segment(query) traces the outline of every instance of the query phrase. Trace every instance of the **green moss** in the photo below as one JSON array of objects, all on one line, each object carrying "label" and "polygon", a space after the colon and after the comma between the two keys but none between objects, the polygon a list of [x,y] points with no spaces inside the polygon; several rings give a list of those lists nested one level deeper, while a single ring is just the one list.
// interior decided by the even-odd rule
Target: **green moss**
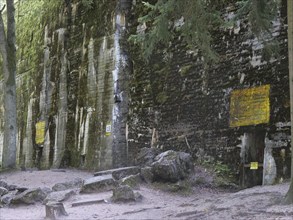
[{"label": "green moss", "polygon": [[161,92],[157,95],[156,100],[156,101],[160,103],[161,104],[165,103],[167,101],[168,97],[165,93],[166,92]]},{"label": "green moss", "polygon": [[187,65],[182,67],[181,67],[179,71],[181,76],[182,76],[182,77],[187,75],[192,67],[192,65]]}]

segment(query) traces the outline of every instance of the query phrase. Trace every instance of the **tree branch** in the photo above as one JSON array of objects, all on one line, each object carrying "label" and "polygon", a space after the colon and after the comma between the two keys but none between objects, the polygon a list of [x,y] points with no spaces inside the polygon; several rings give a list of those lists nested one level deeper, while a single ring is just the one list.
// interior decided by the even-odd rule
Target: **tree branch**
[{"label": "tree branch", "polygon": [[7,43],[5,31],[4,24],[1,12],[0,14],[0,51],[2,55],[3,59],[5,59],[4,55],[5,57],[7,53]]},{"label": "tree branch", "polygon": [[4,5],[0,11],[0,13],[1,15],[4,10],[6,5]]}]

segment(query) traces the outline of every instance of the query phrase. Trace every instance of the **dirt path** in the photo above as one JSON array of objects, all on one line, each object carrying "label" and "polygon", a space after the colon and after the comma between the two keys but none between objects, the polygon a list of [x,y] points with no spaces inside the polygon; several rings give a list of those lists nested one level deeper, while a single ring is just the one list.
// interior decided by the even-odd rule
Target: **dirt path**
[{"label": "dirt path", "polygon": [[[79,194],[64,202],[65,208],[69,215],[61,218],[70,220],[75,219],[136,219],[246,219],[272,219],[293,220],[293,205],[287,206],[279,205],[289,186],[287,183],[278,185],[262,187],[256,187],[240,191],[236,193],[218,192],[219,191],[203,188],[195,188],[194,191],[187,196],[164,192],[153,187],[147,186],[141,186],[139,191],[144,197],[142,201],[138,202],[115,204],[108,202],[98,204],[86,205],[75,207],[70,206],[73,202],[90,199],[105,199],[107,202],[113,193],[108,192],[93,194]],[[66,172],[38,171],[28,172],[30,171],[20,171],[9,173],[0,174],[0,178],[8,183],[31,188],[34,187],[51,187],[56,183],[72,180],[77,177],[85,179],[92,176],[91,173],[75,170],[66,170]],[[24,206],[5,208],[0,208],[0,220],[15,219],[44,219],[45,213],[44,205],[40,204],[36,205]]]}]

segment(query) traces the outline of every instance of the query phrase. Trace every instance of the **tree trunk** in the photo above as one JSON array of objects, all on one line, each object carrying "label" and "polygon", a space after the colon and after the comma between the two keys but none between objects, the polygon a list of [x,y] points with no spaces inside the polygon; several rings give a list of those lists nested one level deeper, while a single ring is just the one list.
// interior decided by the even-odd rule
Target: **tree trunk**
[{"label": "tree trunk", "polygon": [[291,182],[289,190],[285,198],[285,203],[288,204],[292,204],[293,202],[293,124],[292,126],[293,120],[293,1],[291,0],[287,0],[287,8],[288,28],[288,56],[289,70],[290,98],[291,118]]},{"label": "tree trunk", "polygon": [[2,165],[3,169],[15,167],[16,163],[16,149],[17,131],[16,92],[16,64],[15,33],[15,23],[14,16],[15,10],[14,5],[14,1],[8,0],[6,1],[7,9],[7,37],[5,33],[4,23],[2,18],[2,14],[0,14],[0,48],[3,60],[4,87],[4,139],[2,161]]}]

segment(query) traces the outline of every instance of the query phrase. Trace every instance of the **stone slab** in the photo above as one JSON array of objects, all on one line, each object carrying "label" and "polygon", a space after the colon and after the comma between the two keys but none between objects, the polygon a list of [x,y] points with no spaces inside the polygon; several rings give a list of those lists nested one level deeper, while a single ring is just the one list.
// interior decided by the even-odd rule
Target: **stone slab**
[{"label": "stone slab", "polygon": [[113,169],[102,171],[97,172],[93,175],[95,176],[112,175],[114,179],[118,180],[123,178],[127,176],[139,174],[140,172],[140,168],[136,166],[132,166],[130,167],[125,167],[114,169]]},{"label": "stone slab", "polygon": [[112,175],[104,175],[102,176],[98,176],[90,178],[86,180],[85,180],[80,192],[83,193],[93,193],[97,192],[108,191],[114,189],[117,184],[117,182],[113,179]]}]

